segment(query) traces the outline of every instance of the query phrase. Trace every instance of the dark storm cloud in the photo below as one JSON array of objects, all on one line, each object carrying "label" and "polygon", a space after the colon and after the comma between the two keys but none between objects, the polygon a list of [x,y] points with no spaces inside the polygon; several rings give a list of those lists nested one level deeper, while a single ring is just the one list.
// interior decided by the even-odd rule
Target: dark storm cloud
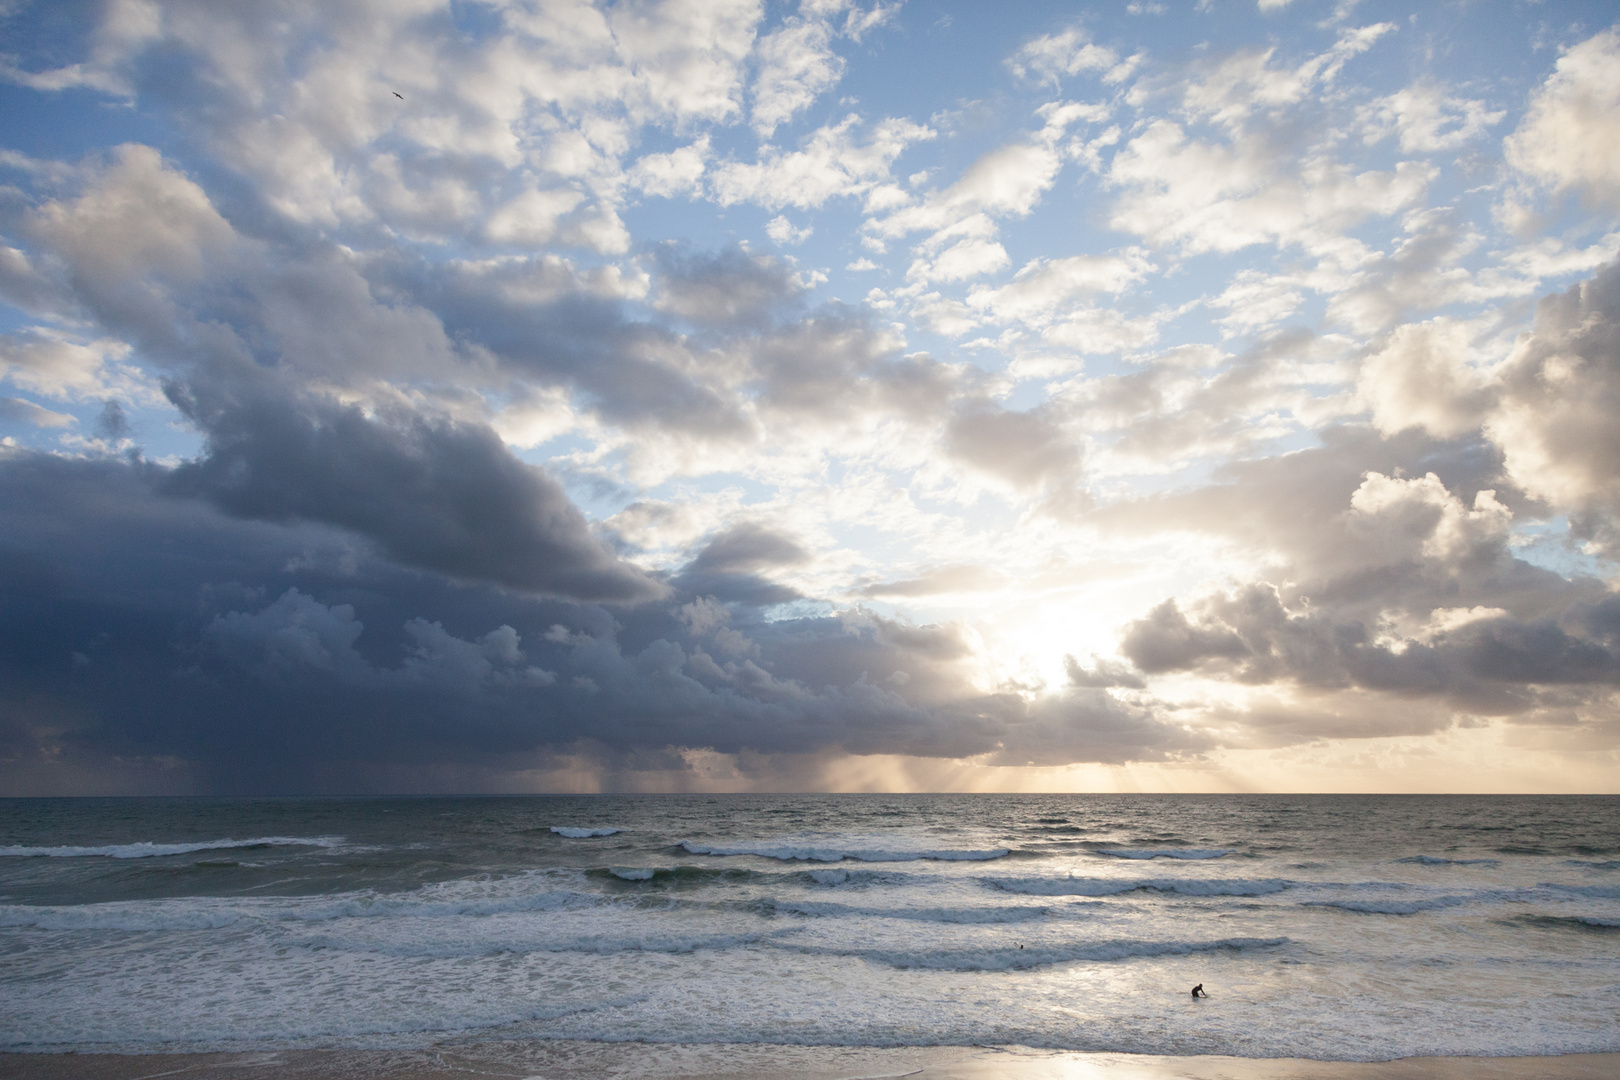
[{"label": "dark storm cloud", "polygon": [[758,524],[745,522],[724,531],[710,540],[672,583],[688,593],[760,606],[802,598],[798,591],[771,581],[762,574],[773,569],[804,565],[811,560],[810,553],[791,537]]},{"label": "dark storm cloud", "polygon": [[167,484],[174,493],[204,497],[233,515],[272,521],[316,521],[356,530],[401,563],[454,576],[580,599],[631,601],[658,596],[662,588],[606,551],[556,481],[516,459],[488,427],[402,412],[368,417],[361,410],[315,398],[234,392],[194,386],[171,390],[175,405],[207,434],[205,454],[177,468]]},{"label": "dark storm cloud", "polygon": [[[967,675],[973,649],[955,626],[916,626],[867,614],[765,621],[748,606],[677,598],[613,610],[400,567],[347,530],[296,516],[229,517],[210,502],[182,495],[237,460],[249,477],[261,462],[251,454],[175,470],[128,460],[82,461],[8,450],[0,460],[0,566],[7,603],[0,612],[0,779],[13,791],[87,790],[88,777],[141,790],[308,791],[418,785],[448,769],[472,788],[558,753],[579,751],[613,760],[686,747],[766,753],[882,753],[991,757],[998,762],[1160,759],[1204,746],[1193,734],[1078,683],[1047,703],[974,689]],[[797,541],[761,527],[721,533],[696,558],[713,573],[767,571],[803,560]],[[367,433],[357,441],[383,440],[379,467],[415,476],[422,448],[405,433]],[[226,501],[252,493],[260,511],[280,504],[253,479],[210,493]],[[315,418],[283,419],[318,443]],[[289,446],[293,464],[328,460]],[[322,414],[321,424],[372,422]],[[299,490],[335,491],[300,481]]]}]

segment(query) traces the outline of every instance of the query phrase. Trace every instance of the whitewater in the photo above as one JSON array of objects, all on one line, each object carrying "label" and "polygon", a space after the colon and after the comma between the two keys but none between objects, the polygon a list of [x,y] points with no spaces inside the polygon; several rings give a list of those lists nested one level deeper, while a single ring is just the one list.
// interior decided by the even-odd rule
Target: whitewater
[{"label": "whitewater", "polygon": [[1620,799],[1606,797],[742,795],[238,800],[177,799],[0,800],[0,1050],[146,1051],[421,1047],[451,1041],[544,1039],[849,1046],[1018,1045],[1067,1050],[1365,1060],[1424,1055],[1537,1055],[1620,1050]]}]

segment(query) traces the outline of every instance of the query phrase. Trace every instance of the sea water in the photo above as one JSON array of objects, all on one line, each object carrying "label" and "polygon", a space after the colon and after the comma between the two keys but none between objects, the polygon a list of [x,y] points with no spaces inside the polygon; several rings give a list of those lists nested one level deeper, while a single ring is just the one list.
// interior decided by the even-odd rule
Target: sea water
[{"label": "sea water", "polygon": [[1613,797],[737,795],[693,796],[239,800],[0,800],[0,1050],[130,1051],[423,1046],[448,1040],[545,1038],[834,1045],[1011,1044],[1081,1050],[1365,1060],[1436,1054],[1521,1055],[1620,1050],[1620,800]]}]

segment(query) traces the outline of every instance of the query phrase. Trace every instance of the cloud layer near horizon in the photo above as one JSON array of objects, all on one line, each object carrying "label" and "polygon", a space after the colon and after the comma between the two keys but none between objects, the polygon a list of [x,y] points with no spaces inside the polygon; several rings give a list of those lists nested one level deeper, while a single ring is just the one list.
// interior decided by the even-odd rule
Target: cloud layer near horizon
[{"label": "cloud layer near horizon", "polygon": [[7,100],[55,119],[15,124],[0,155],[0,580],[0,792],[463,790],[547,788],[1081,784],[1099,767],[1134,770],[1159,786],[1291,786],[1290,762],[1352,789],[1475,770],[1498,786],[1588,786],[1620,764],[1620,171],[1620,35],[1601,5],[1572,5],[1534,24],[1515,8],[1473,9],[1443,26],[1370,4],[987,12],[814,0],[778,10],[754,3],[218,4],[113,0],[80,13],[26,4],[8,12]]}]

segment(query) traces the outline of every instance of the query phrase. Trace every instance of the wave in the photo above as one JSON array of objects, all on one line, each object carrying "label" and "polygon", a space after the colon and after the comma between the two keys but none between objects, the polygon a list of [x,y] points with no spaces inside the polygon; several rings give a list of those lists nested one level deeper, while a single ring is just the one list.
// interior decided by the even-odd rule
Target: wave
[{"label": "wave", "polygon": [[691,866],[638,867],[622,865],[588,870],[584,873],[589,878],[633,883],[652,882],[662,885],[696,886],[718,881],[744,882],[778,880],[782,875],[774,875],[747,870]]},{"label": "wave", "polygon": [[678,846],[695,855],[728,856],[750,855],[787,861],[837,862],[847,860],[870,862],[898,862],[924,860],[949,861],[988,861],[1005,857],[1011,853],[1005,848],[976,850],[960,849],[908,849],[868,848],[844,845],[832,846],[818,846],[803,844],[788,844],[752,843],[732,846],[704,844],[684,839]]},{"label": "wave", "polygon": [[0,857],[32,858],[37,857],[107,857],[121,859],[133,859],[179,855],[210,850],[267,848],[289,846],[339,847],[345,845],[345,838],[338,836],[313,837],[264,837],[244,840],[228,839],[182,843],[168,843],[138,842],[129,844],[90,846],[0,846]]},{"label": "wave", "polygon": [[1406,915],[1458,906],[1470,902],[1472,897],[1450,895],[1428,899],[1406,901],[1396,900],[1315,900],[1302,902],[1300,906],[1313,907],[1331,907],[1357,913],[1370,914]]},{"label": "wave", "polygon": [[276,919],[291,922],[314,922],[353,918],[449,918],[552,911],[595,906],[604,902],[600,896],[568,891],[550,891],[515,896],[435,900],[422,898],[418,895],[396,896],[360,895],[329,903],[278,910],[273,914]]},{"label": "wave", "polygon": [[0,927],[29,927],[46,930],[111,930],[132,932],[219,929],[249,918],[288,923],[310,923],[352,919],[389,918],[460,918],[531,912],[545,912],[601,905],[604,899],[597,895],[561,891],[507,897],[434,900],[413,896],[356,895],[331,902],[291,906],[254,901],[218,902],[155,901],[118,902],[72,906],[40,907],[20,905],[0,906]]},{"label": "wave", "polygon": [[519,940],[504,935],[497,939],[478,937],[433,937],[413,935],[381,940],[356,938],[337,933],[317,933],[298,939],[301,946],[351,954],[356,953],[413,958],[458,958],[480,956],[582,953],[606,957],[628,953],[688,954],[770,944],[805,931],[805,926],[791,926],[765,931],[625,934],[601,933]]},{"label": "wave", "polygon": [[207,930],[233,925],[242,917],[238,910],[220,907],[169,907],[155,910],[145,905],[106,904],[71,907],[44,907],[10,906],[0,907],[0,927],[36,929],[54,931],[112,930],[129,932]]},{"label": "wave", "polygon": [[927,879],[918,876],[899,872],[836,868],[818,869],[804,870],[792,876],[820,886],[834,887],[845,886],[857,887],[873,885],[898,885],[912,883]]},{"label": "wave", "polygon": [[1620,899],[1620,885],[1576,885],[1556,883],[1541,883],[1540,888],[1591,898],[1610,899]]},{"label": "wave", "polygon": [[1045,906],[930,908],[857,906],[830,902],[784,900],[773,898],[763,898],[746,905],[764,915],[784,915],[809,917],[852,916],[959,925],[1015,924],[1045,919],[1052,912]]},{"label": "wave", "polygon": [[1451,865],[1462,866],[1500,866],[1500,860],[1488,858],[1454,859],[1424,855],[1416,855],[1392,860],[1396,864],[1411,864],[1433,866]]},{"label": "wave", "polygon": [[1292,883],[1280,879],[1132,879],[1070,877],[1061,879],[1047,878],[980,878],[985,885],[1005,891],[1029,895],[1068,896],[1112,896],[1140,890],[1146,890],[1190,896],[1260,896],[1279,892],[1290,887]]},{"label": "wave", "polygon": [[1160,941],[1118,940],[1060,945],[1004,946],[980,949],[947,949],[912,951],[875,949],[863,950],[829,949],[795,942],[786,946],[801,952],[825,955],[854,956],[895,968],[959,971],[995,971],[1024,970],[1079,961],[1104,962],[1220,951],[1273,948],[1293,944],[1287,937],[1269,938],[1234,937],[1207,941]]},{"label": "wave", "polygon": [[1221,858],[1233,854],[1235,849],[1165,848],[1167,849],[1096,849],[1095,854],[1134,860],[1150,860],[1158,858],[1166,858],[1180,860],[1205,860]]},{"label": "wave", "polygon": [[1579,916],[1526,915],[1503,920],[1512,924],[1551,929],[1571,929],[1583,932],[1609,933],[1620,930],[1620,919]]},{"label": "wave", "polygon": [[1600,861],[1575,859],[1564,860],[1566,865],[1586,867],[1591,869],[1608,870],[1620,869],[1620,860],[1604,860]]},{"label": "wave", "polygon": [[578,839],[606,837],[620,833],[621,829],[609,827],[591,828],[582,828],[558,826],[552,826],[548,831],[565,838]]}]

